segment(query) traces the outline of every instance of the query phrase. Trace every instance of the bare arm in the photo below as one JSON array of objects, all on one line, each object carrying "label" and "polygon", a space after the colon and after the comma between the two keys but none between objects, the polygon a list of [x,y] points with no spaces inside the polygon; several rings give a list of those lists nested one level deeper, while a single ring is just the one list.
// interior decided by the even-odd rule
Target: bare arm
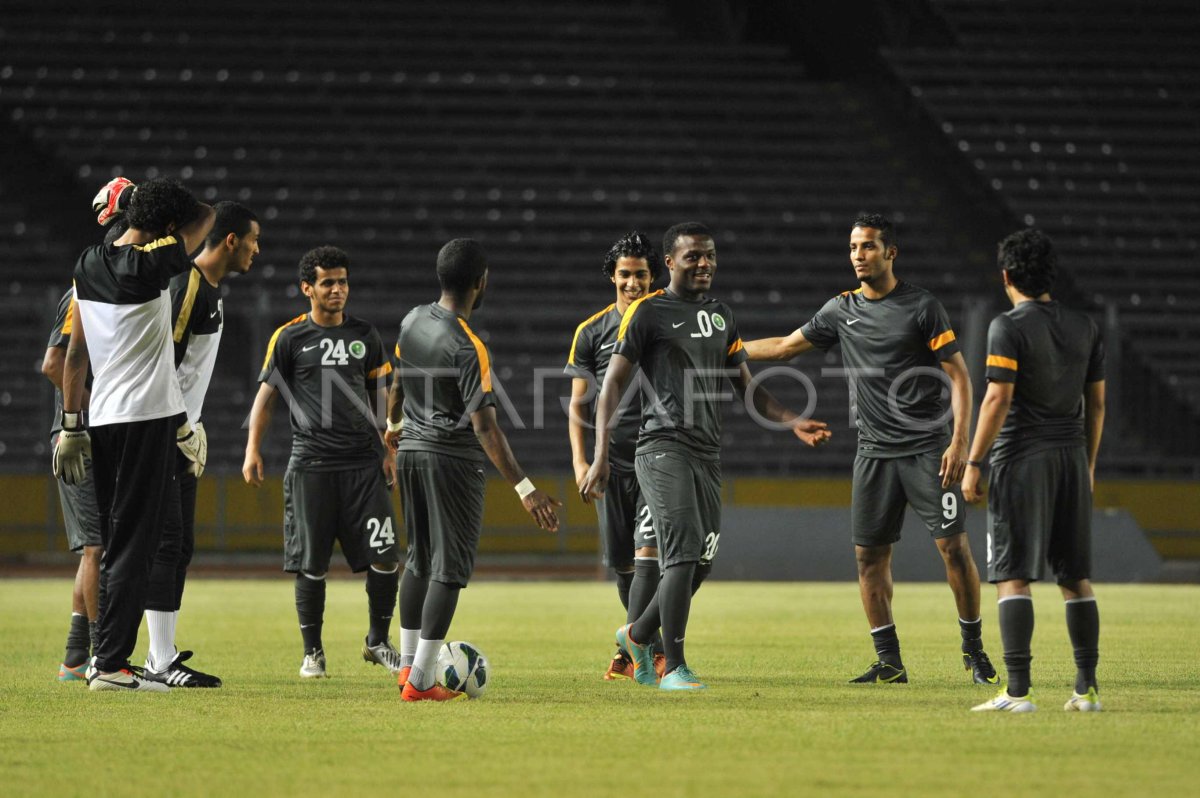
[{"label": "bare arm", "polygon": [[796,437],[809,446],[815,447],[828,441],[831,436],[826,423],[810,419],[801,419],[799,415],[780,404],[761,383],[755,383],[746,363],[741,363],[738,374],[731,382],[739,397],[744,399],[748,391],[751,392],[751,400],[756,411],[764,418],[773,422],[789,425]]},{"label": "bare arm", "polygon": [[202,202],[197,202],[198,211],[196,216],[190,221],[176,230],[175,235],[182,240],[187,253],[191,253],[199,248],[210,231],[215,220],[215,210],[210,206]]},{"label": "bare arm", "polygon": [[760,339],[744,342],[745,350],[750,361],[777,360],[788,360],[795,356],[808,351],[814,348],[813,344],[807,340],[800,329],[796,329],[789,336]]},{"label": "bare arm", "polygon": [[1100,381],[1089,383],[1085,386],[1085,428],[1088,463],[1090,478],[1094,490],[1094,476],[1097,457],[1102,435],[1105,415],[1105,381]]},{"label": "bare arm", "polygon": [[634,363],[621,354],[614,354],[611,358],[597,403],[595,430],[595,446],[592,464],[579,487],[581,498],[587,503],[603,495],[606,489],[609,473],[609,436],[607,432],[634,371]]},{"label": "bare arm", "polygon": [[66,349],[58,346],[51,346],[46,349],[41,367],[41,373],[60,391],[62,390]]},{"label": "bare arm", "polygon": [[264,382],[260,386],[255,398],[250,415],[247,444],[242,472],[246,482],[255,487],[261,486],[264,478],[264,471],[260,448],[271,419],[274,406],[278,393],[272,386]]},{"label": "bare arm", "polygon": [[72,332],[64,359],[62,377],[63,409],[64,413],[78,413],[83,409],[86,392],[86,380],[90,361],[86,340],[86,334],[81,313],[74,312]]},{"label": "bare arm", "polygon": [[586,409],[593,396],[592,382],[582,378],[573,378],[568,418],[568,431],[572,457],[572,463],[577,485],[581,484],[590,466],[586,451]]},{"label": "bare arm", "polygon": [[939,474],[943,477],[942,488],[948,488],[962,479],[967,458],[968,440],[972,417],[972,388],[968,370],[961,353],[955,353],[950,359],[941,363],[941,367],[951,380],[951,408],[954,420],[953,429],[950,445],[943,454]]},{"label": "bare arm", "polygon": [[[475,434],[488,457],[508,483],[515,488],[527,478],[513,454],[503,431],[499,426],[494,407],[488,406],[480,409],[472,414],[471,419]],[[522,503],[542,529],[553,532],[558,530],[559,522],[554,508],[562,503],[535,488],[531,493],[521,499]]]},{"label": "bare arm", "polygon": [[[990,381],[983,400],[968,460],[972,462],[982,462],[994,443],[1009,412],[1016,383]],[[963,478],[962,489],[964,499],[970,502],[979,501],[983,495],[979,488],[981,473],[979,467],[967,465]]]},{"label": "bare arm", "polygon": [[[401,382],[400,367],[393,372],[393,379],[387,396],[386,417],[389,426],[394,426],[400,423],[403,418],[404,389]],[[395,451],[403,431],[393,431],[389,429],[385,434],[384,440],[390,451]]]}]

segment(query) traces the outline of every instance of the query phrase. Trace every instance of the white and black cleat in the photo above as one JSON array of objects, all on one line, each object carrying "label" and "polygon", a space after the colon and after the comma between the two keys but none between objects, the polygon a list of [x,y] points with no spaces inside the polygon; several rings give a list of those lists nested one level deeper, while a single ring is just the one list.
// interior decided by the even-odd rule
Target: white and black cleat
[{"label": "white and black cleat", "polygon": [[171,663],[161,670],[153,669],[149,659],[143,677],[148,680],[161,683],[171,687],[192,688],[218,688],[222,686],[221,678],[192,669],[182,663],[194,656],[192,651],[177,652]]}]

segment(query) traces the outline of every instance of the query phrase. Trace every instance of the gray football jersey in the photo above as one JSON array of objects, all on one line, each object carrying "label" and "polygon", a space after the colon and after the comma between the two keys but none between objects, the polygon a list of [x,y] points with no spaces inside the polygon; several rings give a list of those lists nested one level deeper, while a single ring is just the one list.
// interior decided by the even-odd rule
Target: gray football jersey
[{"label": "gray football jersey", "polygon": [[637,455],[662,451],[681,451],[691,456],[712,460],[719,459],[722,427],[721,404],[728,387],[726,381],[737,373],[737,367],[748,359],[732,313],[727,305],[710,297],[698,302],[683,300],[669,291],[660,290],[635,301],[626,311],[619,326],[615,352],[640,365],[653,396],[643,402],[642,420],[637,449]]},{"label": "gray football jersey", "polygon": [[1083,396],[1086,384],[1104,380],[1105,354],[1103,340],[1097,325],[1083,313],[1063,307],[1056,301],[1026,301],[994,319],[989,327],[986,377],[990,381],[1014,383],[1012,405],[991,453],[991,463],[997,463],[1049,449],[1086,444]]},{"label": "gray football jersey", "polygon": [[944,308],[931,293],[901,280],[887,296],[877,300],[866,299],[861,288],[840,295],[828,301],[801,330],[805,338],[823,351],[840,342],[843,361],[849,379],[851,408],[858,431],[858,455],[866,457],[902,457],[946,446],[950,432],[949,382],[940,365],[960,350]]},{"label": "gray football jersey", "polygon": [[[574,377],[593,381],[597,395],[601,388],[617,342],[617,334],[622,317],[614,303],[582,322],[576,330],[564,372]],[[632,471],[641,419],[640,381],[635,377],[622,400],[617,420],[610,432],[610,462],[613,467]],[[596,404],[593,400],[591,417],[594,424]]]},{"label": "gray football jersey", "polygon": [[278,390],[289,407],[293,440],[289,467],[313,471],[326,471],[360,467],[381,463],[384,451],[375,413],[376,392],[392,369],[377,330],[369,322],[346,315],[340,327],[323,327],[315,324],[306,312],[276,330],[270,341],[259,380],[270,384]]},{"label": "gray football jersey", "polygon": [[487,348],[462,317],[436,303],[419,306],[410,311],[402,322],[395,350],[404,397],[403,408],[405,427],[397,448],[402,451],[425,451],[483,462],[485,455],[471,425],[471,413],[495,404],[492,383],[491,357]]}]

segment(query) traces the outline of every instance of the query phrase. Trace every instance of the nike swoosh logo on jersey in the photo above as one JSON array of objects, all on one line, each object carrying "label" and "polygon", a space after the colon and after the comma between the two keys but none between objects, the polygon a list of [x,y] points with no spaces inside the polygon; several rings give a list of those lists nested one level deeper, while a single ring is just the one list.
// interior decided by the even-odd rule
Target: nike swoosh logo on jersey
[{"label": "nike swoosh logo on jersey", "polygon": [[858,318],[854,319],[848,320],[847,321],[846,323],[848,327],[862,320]]},{"label": "nike swoosh logo on jersey", "polygon": [[609,348],[614,347],[616,342],[615,342],[603,345],[599,346],[601,350]]},{"label": "nike swoosh logo on jersey", "polygon": [[954,522],[947,522],[949,523],[945,523],[941,524],[941,529],[945,529],[953,525]]},{"label": "nike swoosh logo on jersey", "polygon": [[213,318],[217,316],[220,311],[215,311],[210,314],[210,318]]},{"label": "nike swoosh logo on jersey", "polygon": [[306,352],[317,347],[319,345],[310,345],[312,346],[303,347],[300,352]]},{"label": "nike swoosh logo on jersey", "polygon": [[687,323],[685,320],[684,322],[674,323],[672,324],[673,328],[677,328]]}]

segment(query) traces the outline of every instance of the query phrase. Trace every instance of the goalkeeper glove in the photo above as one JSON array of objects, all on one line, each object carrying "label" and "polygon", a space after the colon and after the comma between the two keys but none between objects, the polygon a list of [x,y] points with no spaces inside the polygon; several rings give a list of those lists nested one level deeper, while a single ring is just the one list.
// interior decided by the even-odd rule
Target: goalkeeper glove
[{"label": "goalkeeper glove", "polygon": [[52,468],[54,475],[69,485],[80,485],[86,478],[86,460],[91,458],[91,446],[90,435],[83,426],[80,413],[64,413],[62,417],[62,428],[56,441],[52,459]]},{"label": "goalkeeper glove", "polygon": [[203,424],[198,422],[194,427],[186,421],[177,429],[177,446],[184,455],[190,462],[188,471],[198,477],[202,475],[207,456],[207,439]]},{"label": "goalkeeper glove", "polygon": [[93,211],[97,214],[97,222],[102,226],[109,226],[127,209],[136,191],[136,185],[124,177],[116,177],[103,186],[95,196],[92,202]]}]

